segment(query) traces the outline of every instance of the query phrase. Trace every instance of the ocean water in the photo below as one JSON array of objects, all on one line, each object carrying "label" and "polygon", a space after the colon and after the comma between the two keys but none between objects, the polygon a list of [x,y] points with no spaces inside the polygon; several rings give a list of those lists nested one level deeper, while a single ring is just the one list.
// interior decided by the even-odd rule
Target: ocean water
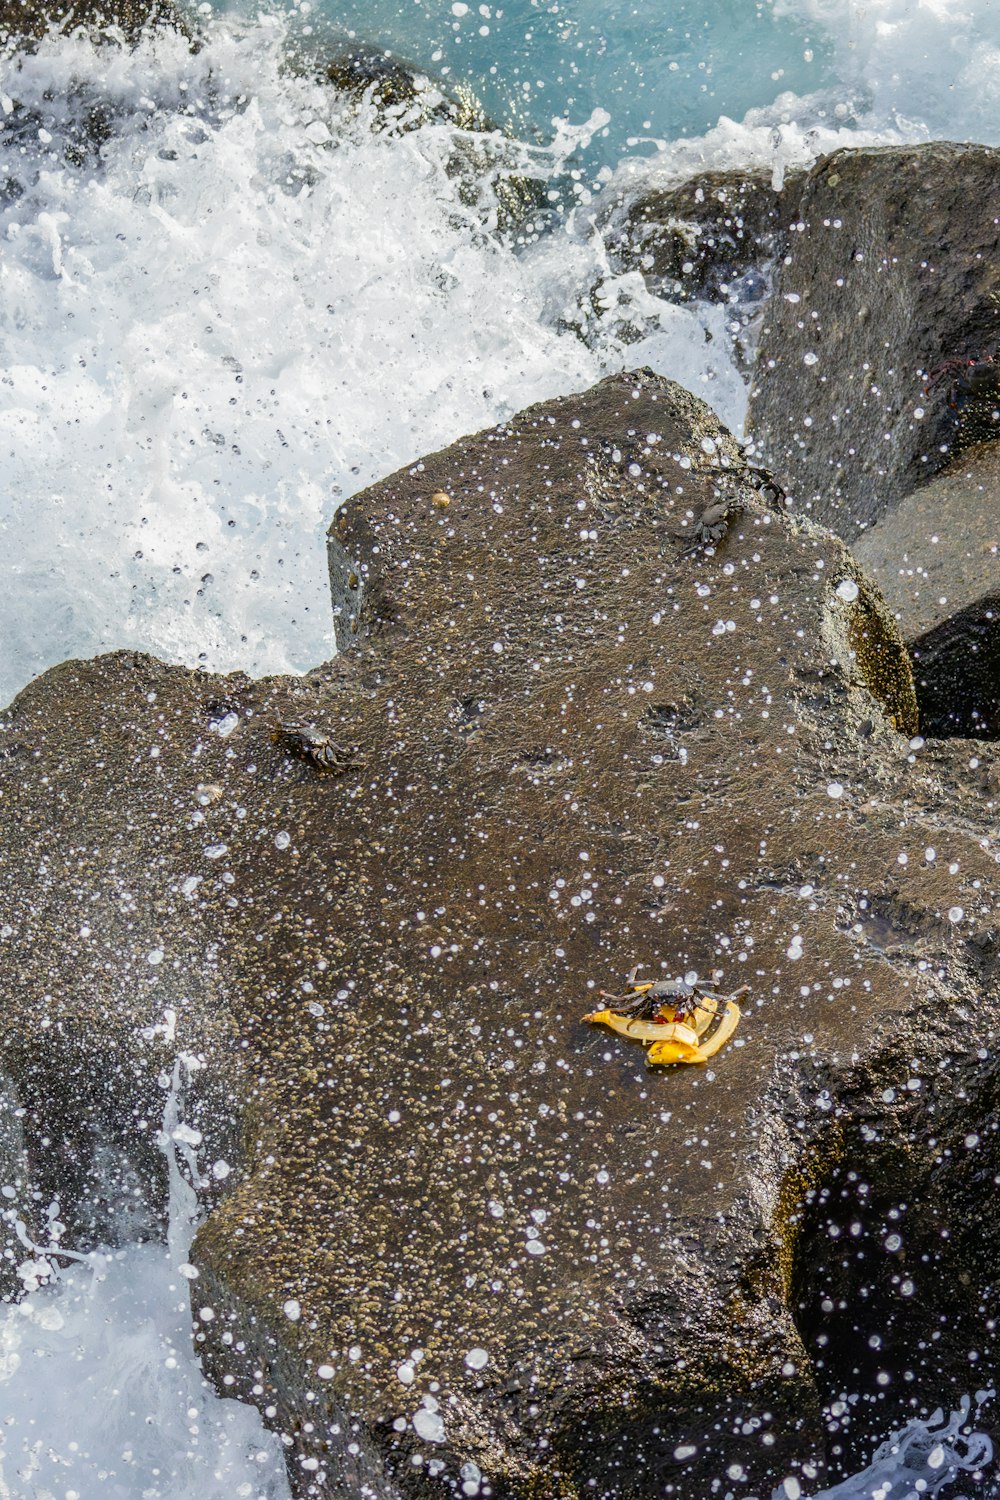
[{"label": "ocean water", "polygon": [[189,1249],[198,1214],[198,1134],[183,1121],[184,1089],[195,1059],[179,1057],[167,1078],[159,1145],[168,1162],[170,1189],[168,1243],[149,1242],[82,1254],[63,1247],[55,1204],[40,1244],[31,1242],[21,1227],[26,1257],[19,1268],[27,1295],[10,1307],[0,1307],[0,1500],[288,1500],[289,1491],[280,1439],[265,1429],[255,1408],[217,1396],[202,1375],[191,1341]]},{"label": "ocean water", "polygon": [[[735,308],[658,301],[636,276],[614,275],[600,230],[600,208],[618,195],[709,167],[764,166],[776,177],[841,144],[946,138],[1000,139],[1000,6],[984,0],[468,0],[329,0],[261,11],[245,1],[229,9],[199,5],[205,43],[194,58],[177,37],[161,33],[131,52],[54,34],[33,53],[0,63],[0,545],[6,566],[0,605],[0,698],[6,700],[54,661],[126,645],[218,670],[300,671],[333,651],[322,533],[342,499],[394,468],[537,400],[581,389],[613,369],[647,363],[705,397],[739,433],[746,413],[745,379],[730,338]],[[186,1239],[196,1207],[176,1183],[171,1244],[121,1247],[85,1261],[26,1246],[30,1293],[0,1318],[0,1500],[286,1496],[279,1449],[251,1412],[208,1391],[188,1345]],[[470,84],[508,134],[494,138],[495,174],[474,193],[449,171],[457,135],[440,122],[407,131],[319,83],[289,59],[323,54],[350,36],[404,55],[451,84]],[[867,1471],[825,1493],[826,1500],[917,1500],[979,1473],[992,1457],[971,1405],[915,1422],[889,1438]],[[513,172],[537,178],[547,206],[516,236],[497,232],[496,181]],[[800,1480],[787,1480],[777,1500],[797,1500]]]}]

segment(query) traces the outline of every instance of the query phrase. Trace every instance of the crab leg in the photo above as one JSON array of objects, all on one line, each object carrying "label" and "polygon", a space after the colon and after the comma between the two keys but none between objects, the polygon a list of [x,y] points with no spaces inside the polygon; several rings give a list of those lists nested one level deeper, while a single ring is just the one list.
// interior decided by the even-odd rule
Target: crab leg
[{"label": "crab leg", "polygon": [[[720,1029],[726,1026],[730,1009],[736,1012],[736,1018],[723,1040],[728,1039],[740,1018],[741,1012],[735,1003],[740,997],[749,992],[749,985],[743,985],[730,996],[702,996],[696,1003],[697,1014],[694,1018],[694,1025],[700,1039],[720,1017]],[[719,1049],[715,1047],[709,1056]]]}]

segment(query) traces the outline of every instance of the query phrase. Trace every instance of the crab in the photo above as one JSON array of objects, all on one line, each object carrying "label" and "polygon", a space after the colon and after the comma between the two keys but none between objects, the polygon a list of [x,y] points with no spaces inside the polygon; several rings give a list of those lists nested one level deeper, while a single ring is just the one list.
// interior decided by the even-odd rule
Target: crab
[{"label": "crab", "polygon": [[716,1054],[734,1033],[742,1015],[737,1000],[749,991],[749,986],[743,986],[731,995],[718,995],[712,981],[640,980],[637,965],[626,978],[627,991],[622,996],[599,992],[608,1005],[585,1015],[584,1021],[607,1025],[619,1034],[648,1043],[647,1064],[653,1066],[681,1063],[703,1063]]},{"label": "crab", "polygon": [[954,410],[959,410],[970,401],[997,397],[1000,386],[1000,363],[994,355],[981,358],[953,357],[945,360],[936,370],[928,374],[924,383],[925,392],[929,392],[947,377],[950,382],[948,405]]},{"label": "crab", "polygon": [[725,539],[731,522],[743,513],[743,505],[737,497],[731,497],[727,499],[721,499],[708,506],[694,525],[692,542],[681,555],[688,558],[699,552],[713,553],[717,543]]},{"label": "crab", "polygon": [[785,511],[788,498],[786,492],[767,469],[751,463],[748,467],[748,480],[765,504],[779,511]]},{"label": "crab", "polygon": [[[737,494],[726,497],[720,497],[705,509],[695,524],[693,541],[683,555],[691,556],[700,551],[709,552],[727,536],[731,523],[743,514],[744,504]],[[784,491],[767,470],[756,466],[749,466],[746,478],[759,498],[770,508],[779,512],[784,511],[787,498]]]},{"label": "crab", "polygon": [[353,757],[337,745],[329,736],[314,725],[298,721],[279,720],[272,736],[272,741],[288,753],[308,762],[321,771],[331,774],[344,774],[354,763]]},{"label": "crab", "polygon": [[965,448],[977,442],[995,440],[1000,419],[1000,360],[995,356],[965,358],[951,357],[924,378],[925,396],[944,380],[948,381],[947,403],[957,429],[957,447]]}]

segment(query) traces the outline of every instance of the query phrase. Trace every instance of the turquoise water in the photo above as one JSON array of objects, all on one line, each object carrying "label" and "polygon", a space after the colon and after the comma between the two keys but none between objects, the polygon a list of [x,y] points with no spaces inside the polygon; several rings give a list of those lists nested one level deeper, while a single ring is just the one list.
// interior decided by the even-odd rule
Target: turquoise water
[{"label": "turquoise water", "polygon": [[446,77],[471,84],[493,117],[517,134],[551,136],[554,117],[581,124],[599,109],[611,118],[592,140],[590,162],[611,167],[627,152],[653,153],[657,143],[706,132],[723,113],[740,120],[750,108],[769,104],[783,89],[806,95],[833,83],[833,44],[825,29],[766,0],[675,0],[670,4],[641,0],[503,0],[500,4],[441,0],[320,0],[305,23],[382,46]]}]

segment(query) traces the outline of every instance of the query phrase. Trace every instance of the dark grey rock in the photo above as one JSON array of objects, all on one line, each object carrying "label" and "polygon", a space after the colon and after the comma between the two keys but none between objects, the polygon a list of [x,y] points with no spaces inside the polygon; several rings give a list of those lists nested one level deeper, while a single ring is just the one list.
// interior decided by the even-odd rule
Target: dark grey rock
[{"label": "dark grey rock", "polygon": [[850,541],[941,468],[956,451],[992,431],[1000,398],[990,367],[970,381],[970,361],[990,360],[1000,343],[1000,312],[996,275],[1000,238],[995,202],[1000,174],[1000,151],[987,147],[936,143],[922,146],[849,149],[825,157],[806,177],[777,284],[763,319],[748,424],[767,461],[803,509]]},{"label": "dark grey rock", "polygon": [[449,87],[443,79],[434,78],[423,69],[388,50],[365,44],[355,44],[338,51],[326,61],[322,70],[325,78],[341,91],[353,97],[371,99],[383,109],[407,112],[415,108],[417,119],[448,122],[467,130],[489,130],[495,128],[477,97],[465,87]]},{"label": "dark grey rock", "polygon": [[880,587],[912,652],[924,733],[935,735],[972,735],[996,740],[1000,733],[1000,444],[983,444],[969,450],[934,479],[907,497],[855,543],[855,555]]},{"label": "dark grey rock", "polygon": [[707,172],[674,187],[648,190],[619,201],[606,216],[605,237],[622,270],[640,270],[657,294],[676,300],[703,298],[728,302],[737,282],[741,292],[752,298],[754,288],[744,284],[748,273],[757,273],[757,291],[767,286],[762,270],[783,243],[790,209],[795,206],[802,179],[795,177],[779,191],[767,172]]}]

